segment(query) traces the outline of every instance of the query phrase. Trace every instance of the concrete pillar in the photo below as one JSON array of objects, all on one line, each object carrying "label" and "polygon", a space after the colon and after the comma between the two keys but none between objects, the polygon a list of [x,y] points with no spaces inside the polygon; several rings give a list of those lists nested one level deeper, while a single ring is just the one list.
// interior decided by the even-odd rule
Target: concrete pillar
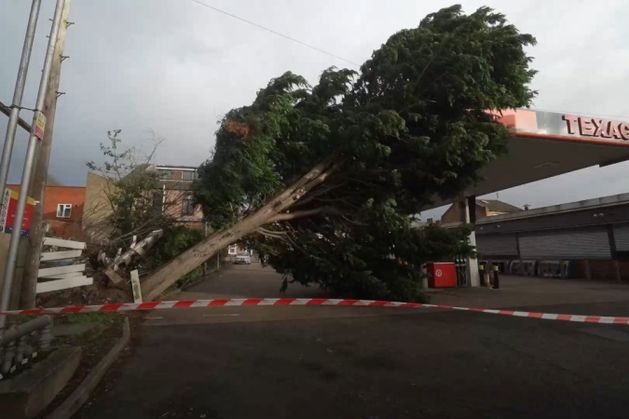
[{"label": "concrete pillar", "polygon": [[[463,221],[467,224],[472,224],[472,230],[469,236],[469,241],[472,246],[476,247],[475,222],[475,197],[471,196],[462,200],[461,206],[462,208]],[[477,258],[470,256],[468,256],[466,260],[466,273],[471,287],[479,287],[481,284]]]}]

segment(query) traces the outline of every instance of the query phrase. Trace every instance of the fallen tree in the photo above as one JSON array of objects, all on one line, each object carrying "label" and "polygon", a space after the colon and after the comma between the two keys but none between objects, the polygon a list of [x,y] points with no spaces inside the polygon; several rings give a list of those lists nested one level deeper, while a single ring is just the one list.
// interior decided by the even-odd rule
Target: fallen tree
[{"label": "fallen tree", "polygon": [[289,72],[273,80],[259,92],[251,105],[229,111],[219,128],[213,158],[201,166],[195,193],[216,232],[160,268],[142,284],[145,297],[152,300],[181,277],[231,243],[245,238],[279,271],[302,283],[316,282],[343,294],[384,298],[418,298],[420,265],[427,260],[470,251],[461,230],[446,231],[437,227],[416,228],[411,219],[437,197],[454,197],[477,180],[479,169],[504,151],[509,132],[487,110],[527,106],[536,92],[527,87],[534,74],[523,47],[534,44],[534,37],[521,33],[501,15],[486,7],[466,16],[457,5],[427,16],[417,28],[400,31],[379,48],[358,72],[332,69],[324,71],[317,85],[311,88],[302,77]]}]

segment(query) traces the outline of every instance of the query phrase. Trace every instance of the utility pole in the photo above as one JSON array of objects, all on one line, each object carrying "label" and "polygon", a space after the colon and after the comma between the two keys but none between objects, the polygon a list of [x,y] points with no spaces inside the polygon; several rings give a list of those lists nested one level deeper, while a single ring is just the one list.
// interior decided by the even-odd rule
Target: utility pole
[{"label": "utility pole", "polygon": [[[9,304],[12,286],[14,278],[18,248],[26,203],[35,153],[36,145],[39,140],[37,136],[37,125],[41,126],[42,116],[42,111],[50,73],[55,45],[61,21],[61,16],[64,0],[57,0],[49,37],[47,49],[38,92],[32,124],[33,128],[29,140],[22,174],[21,185],[21,191],[18,197],[18,201],[16,211],[3,278],[4,280],[2,294],[0,298],[0,310],[7,310]],[[0,334],[4,333],[3,332],[6,320],[6,316],[0,316]]]},{"label": "utility pole", "polygon": [[44,104],[43,111],[46,116],[47,122],[44,132],[43,140],[37,144],[35,168],[29,190],[29,194],[38,203],[33,210],[32,221],[24,277],[22,282],[19,301],[22,308],[30,308],[35,306],[36,289],[42,244],[45,231],[43,220],[43,210],[53,136],[57,100],[59,96],[60,75],[62,62],[68,57],[63,55],[67,29],[72,23],[68,21],[71,0],[65,0],[61,14],[61,22],[58,32]]},{"label": "utility pole", "polygon": [[41,0],[33,0],[32,3],[20,61],[17,76],[12,104],[9,111],[9,120],[7,126],[4,144],[0,161],[0,207],[2,206],[5,192],[17,125],[21,120],[19,116],[30,59],[41,4]]}]

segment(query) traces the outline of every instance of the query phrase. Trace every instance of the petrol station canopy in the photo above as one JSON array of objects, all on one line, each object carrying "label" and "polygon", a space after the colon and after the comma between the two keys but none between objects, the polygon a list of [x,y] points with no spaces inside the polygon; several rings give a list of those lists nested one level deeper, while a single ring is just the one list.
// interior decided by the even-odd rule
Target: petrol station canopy
[{"label": "petrol station canopy", "polygon": [[508,152],[495,160],[481,170],[482,180],[473,187],[466,191],[465,196],[478,196],[498,191],[592,166],[605,166],[629,160],[629,123],[594,117],[521,109],[501,111],[497,116],[499,121],[510,129],[512,133],[508,143]]}]

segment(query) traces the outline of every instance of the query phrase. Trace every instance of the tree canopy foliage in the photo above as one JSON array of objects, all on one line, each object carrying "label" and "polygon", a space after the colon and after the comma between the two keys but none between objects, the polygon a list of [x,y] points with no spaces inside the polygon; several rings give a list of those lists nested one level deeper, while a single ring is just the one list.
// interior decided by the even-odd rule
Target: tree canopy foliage
[{"label": "tree canopy foliage", "polygon": [[324,71],[316,85],[310,86],[303,77],[287,71],[260,90],[252,104],[228,111],[217,133],[215,150],[211,159],[201,166],[195,194],[215,230],[236,225],[318,163],[329,161],[332,168],[325,180],[290,204],[289,208],[247,236],[249,243],[261,252],[276,269],[302,283],[317,282],[344,295],[412,299],[418,296],[421,263],[470,250],[462,230],[447,231],[435,226],[416,228],[411,218],[438,198],[453,198],[478,180],[478,170],[504,151],[509,132],[487,110],[528,106],[535,93],[528,86],[534,74],[524,47],[535,44],[535,39],[507,22],[505,16],[485,7],[466,15],[458,4],[426,16],[416,28],[403,30],[390,37],[357,71],[331,68]]}]

